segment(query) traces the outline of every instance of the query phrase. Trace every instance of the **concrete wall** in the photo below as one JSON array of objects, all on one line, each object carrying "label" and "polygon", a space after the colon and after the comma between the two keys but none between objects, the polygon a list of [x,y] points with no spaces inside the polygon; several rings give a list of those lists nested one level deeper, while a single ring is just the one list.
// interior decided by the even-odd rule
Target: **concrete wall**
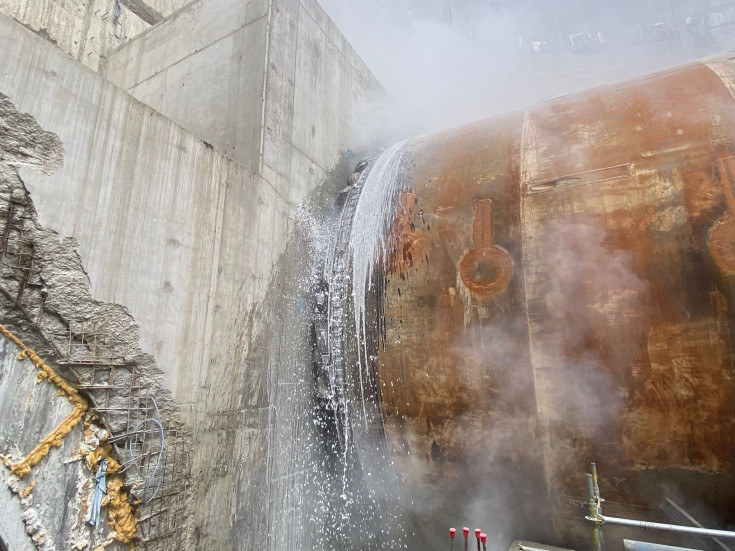
[{"label": "concrete wall", "polygon": [[122,9],[117,24],[113,22],[115,11],[115,2],[108,0],[65,0],[61,1],[49,0],[32,1],[24,0],[0,0],[0,12],[14,18],[27,27],[58,46],[63,51],[92,69],[97,70],[107,51],[145,30],[150,25],[126,8]]},{"label": "concrete wall", "polygon": [[358,121],[364,104],[380,99],[379,85],[315,2],[288,0],[197,0],[144,33],[111,56],[109,76],[152,106],[144,105],[113,84],[68,57],[66,51],[0,14],[0,89],[20,112],[32,114],[42,129],[56,134],[64,146],[63,166],[49,176],[19,165],[23,185],[30,191],[40,225],[75,240],[95,300],[125,306],[139,327],[141,352],[152,355],[161,371],[159,382],[171,395],[195,437],[191,467],[195,501],[191,526],[195,548],[256,549],[268,532],[268,490],[269,438],[272,422],[267,350],[259,339],[267,312],[263,301],[277,260],[284,251],[302,199],[320,183],[346,149],[365,150]]},{"label": "concrete wall", "polygon": [[[275,260],[285,244],[289,209],[268,183],[94,73],[80,66],[46,41],[5,17],[0,15],[0,89],[20,111],[31,113],[43,128],[58,135],[64,146],[64,166],[49,176],[21,167],[22,180],[30,191],[42,225],[77,240],[79,253],[91,282],[93,297],[106,302],[126,305],[139,325],[142,351],[152,354],[163,372],[163,387],[170,389],[192,426],[196,417],[197,441],[192,469],[201,492],[196,525],[203,547],[232,548],[229,516],[219,513],[236,505],[252,520],[239,530],[264,532],[257,519],[265,515],[259,493],[267,459],[267,395],[261,383],[266,379],[264,363],[242,369],[252,326],[252,305],[264,292]],[[233,468],[248,458],[246,470]]]},{"label": "concrete wall", "polygon": [[295,204],[320,182],[325,174],[335,163],[341,151],[359,149],[366,138],[360,123],[365,106],[381,100],[382,88],[315,0],[251,0],[244,2],[229,0],[198,0],[143,35],[119,48],[109,56],[105,74],[111,81],[224,152],[273,185],[279,194],[291,204]]},{"label": "concrete wall", "polygon": [[174,13],[192,0],[120,0],[121,6],[126,7],[135,13],[140,13],[143,18],[147,20],[152,24],[158,23],[162,19],[167,17]]},{"label": "concrete wall", "polygon": [[341,33],[315,0],[273,0],[271,29],[268,46],[268,68],[265,89],[264,131],[262,138],[262,156],[259,173],[268,181],[290,202],[298,202],[325,177],[341,153],[350,150],[357,156],[369,156],[375,139],[370,119],[379,113],[386,99],[381,86]]},{"label": "concrete wall", "polygon": [[32,195],[42,224],[65,236],[75,237],[97,299],[126,305],[141,326],[144,351],[155,354],[172,380],[183,365],[198,366],[205,362],[206,320],[216,276],[217,242],[215,236],[221,224],[221,210],[227,175],[233,175],[241,185],[247,176],[238,177],[236,164],[90,71],[85,71],[62,53],[3,17],[0,43],[5,53],[0,88],[21,112],[31,113],[43,128],[58,135],[64,145],[64,167],[50,176],[22,168],[21,175]]},{"label": "concrete wall", "polygon": [[0,0],[0,12],[11,17],[56,45],[62,50],[85,65],[95,70],[100,70],[104,64],[107,53],[165,18],[181,8],[188,0]]},{"label": "concrete wall", "polygon": [[265,69],[265,49],[268,21],[268,0],[251,0],[244,2],[233,0],[196,1],[160,25],[110,55],[105,75],[114,83],[239,162],[254,173],[257,169],[262,115],[263,80]]}]

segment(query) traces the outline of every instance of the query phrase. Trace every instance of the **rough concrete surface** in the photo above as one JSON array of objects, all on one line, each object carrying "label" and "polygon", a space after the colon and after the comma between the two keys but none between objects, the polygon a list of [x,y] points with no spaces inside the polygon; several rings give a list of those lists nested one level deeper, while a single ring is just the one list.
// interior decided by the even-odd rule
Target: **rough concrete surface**
[{"label": "rough concrete surface", "polygon": [[125,6],[133,13],[151,25],[158,23],[185,5],[189,0],[118,0],[121,7]]},{"label": "rough concrete surface", "polygon": [[59,1],[41,0],[0,0],[0,12],[12,17],[25,26],[48,40],[85,65],[95,70],[101,70],[110,51],[182,8],[189,0],[67,0]]},{"label": "rough concrete surface", "polygon": [[[161,373],[156,367],[153,357],[140,351],[138,327],[124,306],[99,302],[90,297],[91,286],[72,238],[60,238],[58,234],[42,227],[18,170],[20,166],[34,165],[48,172],[61,164],[63,150],[59,137],[42,129],[30,115],[19,113],[6,96],[0,95],[0,126],[5,130],[0,168],[0,202],[2,237],[0,248],[0,310],[3,324],[27,345],[56,366],[56,371],[86,392],[87,399],[113,439],[118,463],[129,466],[122,474],[135,500],[141,500],[137,534],[142,548],[150,549],[149,542],[171,528],[177,531],[170,544],[185,544],[191,532],[184,521],[190,517],[189,443],[187,431],[182,430],[178,409],[171,402],[170,393],[160,387]],[[83,522],[94,473],[86,468],[81,456],[82,426],[78,423],[62,441],[60,451],[53,448],[19,485],[13,470],[8,478],[9,487],[22,498],[26,530],[38,549],[48,550],[105,541],[113,528],[104,526],[92,532]],[[70,406],[54,386],[47,382],[36,391],[37,376],[30,362],[21,363],[9,342],[3,338],[4,345],[0,427],[0,447],[13,464],[23,458],[70,413]],[[138,431],[155,422],[162,428],[161,449],[155,467],[137,447],[124,437],[132,433],[141,443],[152,438]],[[156,524],[145,519],[165,507],[177,515],[159,518]],[[148,488],[152,484],[162,490],[158,496]],[[36,504],[23,491],[31,487]]]},{"label": "rough concrete surface", "polygon": [[120,5],[120,12],[116,17],[115,2],[107,0],[65,0],[61,1],[45,0],[39,1],[17,0],[0,0],[0,12],[11,17],[57,46],[69,55],[92,69],[97,70],[101,67],[108,52],[149,27],[150,23],[143,20],[124,5]]},{"label": "rough concrete surface", "polygon": [[386,145],[374,143],[377,138],[368,129],[368,120],[377,113],[385,97],[381,86],[323,10],[316,1],[274,0],[272,4],[272,18],[268,49],[262,146],[261,175],[291,202],[297,203],[326,178],[342,153],[349,152],[357,160],[372,154],[372,148]]}]

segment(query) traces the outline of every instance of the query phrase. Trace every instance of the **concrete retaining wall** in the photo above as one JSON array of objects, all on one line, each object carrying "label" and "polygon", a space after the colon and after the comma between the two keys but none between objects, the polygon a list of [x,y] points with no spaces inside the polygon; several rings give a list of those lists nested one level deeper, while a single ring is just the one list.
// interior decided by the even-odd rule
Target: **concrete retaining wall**
[{"label": "concrete retaining wall", "polygon": [[[264,477],[267,454],[267,394],[263,386],[266,366],[260,363],[243,370],[242,354],[247,352],[249,314],[266,287],[273,264],[285,245],[290,209],[268,183],[92,72],[85,69],[50,44],[9,19],[0,16],[0,46],[5,54],[0,62],[0,90],[12,100],[19,111],[32,113],[42,128],[58,135],[64,147],[64,166],[50,176],[22,167],[19,172],[34,201],[42,225],[75,239],[96,299],[126,305],[139,325],[143,351],[152,354],[163,372],[162,386],[171,390],[192,428],[196,417],[197,441],[192,469],[198,476],[201,518],[197,520],[203,546],[229,549],[229,517],[216,514],[212,501],[228,510],[234,501],[244,502],[246,511],[265,518],[256,480]],[[238,474],[234,467],[249,457],[246,480],[258,497],[235,491]],[[253,411],[256,421],[246,423],[243,402]],[[222,453],[221,463],[213,462],[212,450]]]},{"label": "concrete retaining wall", "polygon": [[[267,538],[269,437],[272,425],[267,350],[260,342],[266,311],[263,301],[278,258],[284,251],[301,202],[347,152],[368,150],[359,123],[367,105],[381,100],[381,88],[315,2],[198,0],[144,33],[114,54],[109,74],[154,107],[147,106],[96,73],[69,58],[66,51],[0,14],[0,90],[20,112],[30,114],[42,129],[57,135],[64,147],[63,165],[48,176],[19,162],[15,165],[36,209],[40,226],[74,239],[96,301],[126,306],[139,328],[141,351],[151,355],[159,368],[158,383],[173,394],[165,415],[185,421],[193,437],[190,483],[196,498],[188,524],[198,549],[255,549]],[[63,502],[49,497],[48,507],[63,509]]]},{"label": "concrete retaining wall", "polygon": [[11,17],[57,46],[62,50],[85,65],[95,70],[100,70],[104,65],[108,52],[136,36],[181,8],[188,0],[0,0],[0,12]]},{"label": "concrete retaining wall", "polygon": [[110,80],[237,161],[272,184],[282,198],[294,205],[320,182],[342,152],[349,150],[364,154],[369,137],[363,129],[363,121],[370,116],[368,107],[383,102],[382,88],[316,1],[282,0],[197,0],[164,22],[110,53],[105,74]]}]

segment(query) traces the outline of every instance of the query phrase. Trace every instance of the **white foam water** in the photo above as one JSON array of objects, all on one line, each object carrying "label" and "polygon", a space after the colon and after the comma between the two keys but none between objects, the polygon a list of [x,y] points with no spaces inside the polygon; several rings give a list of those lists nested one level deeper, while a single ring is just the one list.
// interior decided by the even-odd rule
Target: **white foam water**
[{"label": "white foam water", "polygon": [[[402,141],[395,144],[385,150],[375,161],[370,168],[356,207],[352,224],[349,245],[352,268],[352,292],[354,307],[354,319],[356,336],[359,342],[357,359],[360,371],[366,363],[367,359],[366,318],[366,298],[373,290],[373,272],[379,261],[387,259],[390,244],[385,239],[393,222],[398,196],[403,186],[401,166],[405,156],[404,146],[406,142]],[[362,371],[359,378],[364,411],[365,407],[365,397],[362,382],[365,375]]]}]

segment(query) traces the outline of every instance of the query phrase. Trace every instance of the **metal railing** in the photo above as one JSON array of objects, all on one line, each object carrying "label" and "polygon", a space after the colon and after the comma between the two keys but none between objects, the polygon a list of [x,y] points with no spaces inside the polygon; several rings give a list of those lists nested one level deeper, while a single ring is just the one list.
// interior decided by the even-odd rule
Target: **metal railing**
[{"label": "metal railing", "polygon": [[605,524],[609,524],[633,527],[651,530],[657,530],[717,538],[730,538],[735,539],[735,532],[724,530],[710,529],[699,526],[686,526],[653,522],[606,516],[602,514],[601,505],[604,501],[600,496],[595,463],[591,463],[592,474],[587,474],[587,479],[589,502],[589,515],[584,518],[592,523],[593,551],[605,551],[604,535],[601,528]]}]

